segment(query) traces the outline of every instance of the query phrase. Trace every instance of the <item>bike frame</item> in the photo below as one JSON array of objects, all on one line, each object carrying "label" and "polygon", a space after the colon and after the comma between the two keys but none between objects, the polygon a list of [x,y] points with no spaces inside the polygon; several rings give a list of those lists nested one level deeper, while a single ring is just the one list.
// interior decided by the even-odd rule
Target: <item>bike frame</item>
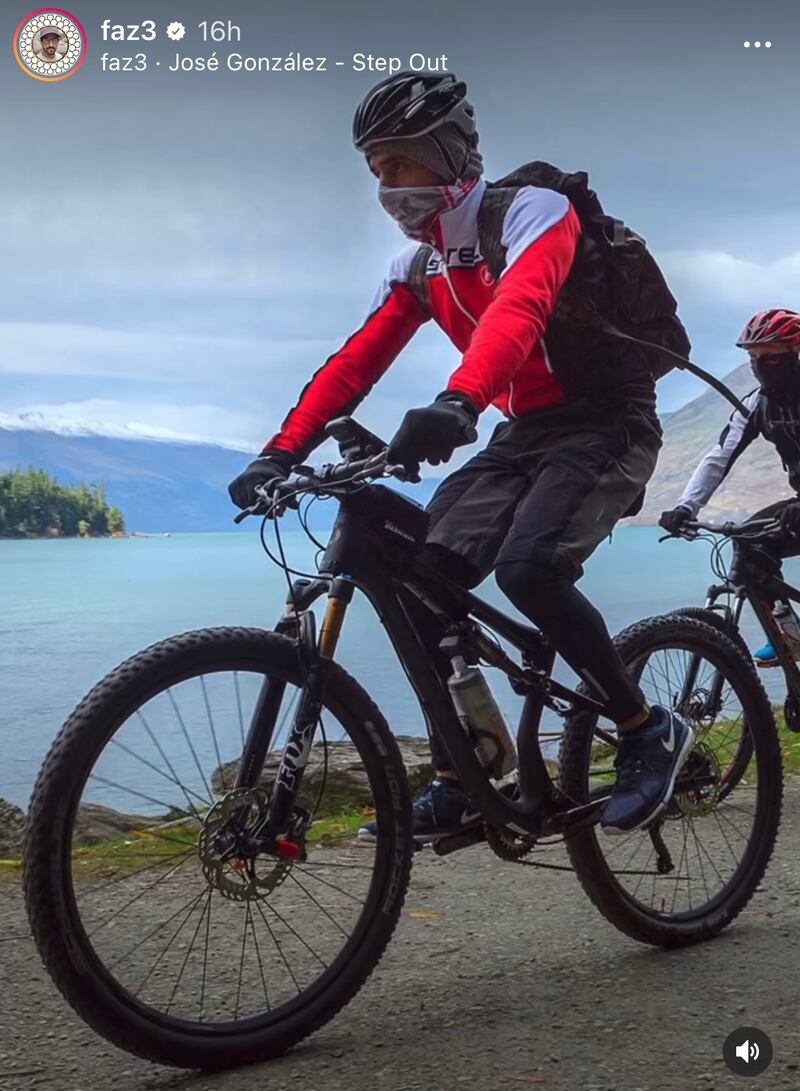
[{"label": "bike frame", "polygon": [[[299,705],[276,779],[263,836],[276,838],[283,834],[310,751],[321,710],[325,681],[348,606],[356,588],[363,592],[377,612],[418,699],[426,723],[444,745],[464,787],[489,823],[499,829],[533,837],[562,832],[597,820],[608,796],[604,795],[580,806],[566,798],[552,783],[540,749],[539,730],[544,705],[561,699],[569,709],[601,709],[601,702],[563,686],[550,677],[555,656],[537,628],[516,622],[417,557],[419,542],[390,520],[377,529],[363,518],[369,504],[360,493],[340,497],[341,504],[330,542],[320,565],[320,578],[295,580],[276,631],[296,638],[305,676]],[[486,626],[522,653],[523,668],[485,637],[480,656],[504,671],[524,698],[517,734],[519,792],[514,800],[495,788],[475,752],[475,744],[456,714],[446,682],[431,660],[431,654],[408,614],[408,596],[414,596],[430,613],[432,622],[480,639],[474,623]],[[271,744],[285,683],[266,679],[246,741],[237,787],[253,787]],[[327,594],[327,608],[318,642],[312,604]],[[402,504],[412,504],[396,493],[390,493]],[[382,485],[364,488],[389,493]]]},{"label": "bike frame", "polygon": [[730,583],[710,586],[707,592],[706,607],[710,609],[719,609],[716,604],[721,596],[733,593],[736,598],[733,607],[726,607],[726,619],[737,629],[745,601],[749,602],[766,636],[774,648],[784,673],[788,693],[800,703],[800,671],[794,655],[783,631],[773,616],[773,607],[776,600],[787,600],[800,604],[800,591],[768,570],[767,564],[761,559],[760,552],[740,543],[739,547],[742,554],[742,565],[748,576],[741,584],[734,585]]}]

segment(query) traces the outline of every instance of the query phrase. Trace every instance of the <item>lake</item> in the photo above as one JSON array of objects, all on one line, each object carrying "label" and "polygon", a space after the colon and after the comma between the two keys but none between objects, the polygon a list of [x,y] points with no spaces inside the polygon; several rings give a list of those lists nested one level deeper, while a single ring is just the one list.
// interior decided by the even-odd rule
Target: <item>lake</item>
[{"label": "lake", "polygon": [[[285,577],[262,552],[254,524],[235,532],[162,537],[86,540],[0,541],[0,796],[25,807],[39,765],[62,721],[93,684],[123,659],[155,640],[189,629],[230,624],[272,627],[287,595]],[[622,527],[595,552],[580,586],[604,614],[612,633],[639,618],[702,600],[712,576],[706,543],[658,542],[658,528]],[[349,612],[337,656],[373,695],[397,734],[425,734],[416,700],[370,605],[358,594]],[[282,533],[289,563],[305,572],[313,568],[315,550],[299,531],[286,528]],[[764,676],[774,700],[782,699],[782,672],[773,670]],[[753,648],[763,642],[749,613],[744,617],[744,635]],[[505,601],[490,578],[479,592],[498,605]],[[498,691],[500,704],[513,720],[516,697]],[[786,563],[790,580],[800,575],[800,560]]]}]

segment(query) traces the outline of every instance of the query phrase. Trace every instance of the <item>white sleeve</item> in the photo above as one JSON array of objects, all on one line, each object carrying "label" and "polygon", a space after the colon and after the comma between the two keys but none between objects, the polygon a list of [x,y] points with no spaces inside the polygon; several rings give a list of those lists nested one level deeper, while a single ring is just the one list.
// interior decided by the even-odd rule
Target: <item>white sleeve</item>
[{"label": "white sleeve", "polygon": [[552,190],[536,187],[522,187],[511,202],[504,218],[501,241],[506,250],[505,273],[528,247],[568,215],[570,205],[568,200],[564,195]]},{"label": "white sleeve", "polygon": [[693,518],[708,501],[727,475],[735,462],[742,453],[759,434],[752,414],[758,399],[758,392],[745,398],[744,405],[750,411],[747,417],[738,410],[734,411],[719,438],[717,445],[705,455],[695,470],[677,504],[690,510]]},{"label": "white sleeve", "polygon": [[368,314],[372,315],[383,305],[390,294],[394,286],[399,283],[408,283],[412,264],[416,255],[420,248],[420,244],[416,243],[407,247],[391,261],[388,272],[381,284],[371,303]]}]

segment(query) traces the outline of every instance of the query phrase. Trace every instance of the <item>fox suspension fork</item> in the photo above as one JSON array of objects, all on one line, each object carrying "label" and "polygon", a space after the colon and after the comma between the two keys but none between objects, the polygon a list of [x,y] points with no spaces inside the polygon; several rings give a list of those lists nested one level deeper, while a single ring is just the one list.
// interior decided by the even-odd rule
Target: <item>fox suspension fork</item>
[{"label": "fox suspension fork", "polygon": [[320,717],[327,678],[346,612],[354,591],[353,583],[345,579],[336,578],[330,582],[326,610],[317,642],[315,616],[309,608],[295,615],[296,621],[297,648],[303,676],[303,685],[292,725],[275,779],[266,823],[260,832],[263,839],[274,839],[286,831],[298,795]]}]

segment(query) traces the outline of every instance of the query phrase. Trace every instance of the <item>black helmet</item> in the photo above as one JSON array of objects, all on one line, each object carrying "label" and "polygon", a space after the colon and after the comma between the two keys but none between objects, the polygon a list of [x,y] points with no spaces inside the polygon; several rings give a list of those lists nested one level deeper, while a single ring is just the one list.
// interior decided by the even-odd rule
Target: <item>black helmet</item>
[{"label": "black helmet", "polygon": [[425,73],[401,72],[378,84],[370,90],[356,111],[353,123],[353,139],[357,150],[364,151],[367,146],[375,141],[419,137],[447,122],[455,124],[468,140],[475,140],[475,121],[473,108],[466,100],[466,85],[452,74],[440,75]]}]

